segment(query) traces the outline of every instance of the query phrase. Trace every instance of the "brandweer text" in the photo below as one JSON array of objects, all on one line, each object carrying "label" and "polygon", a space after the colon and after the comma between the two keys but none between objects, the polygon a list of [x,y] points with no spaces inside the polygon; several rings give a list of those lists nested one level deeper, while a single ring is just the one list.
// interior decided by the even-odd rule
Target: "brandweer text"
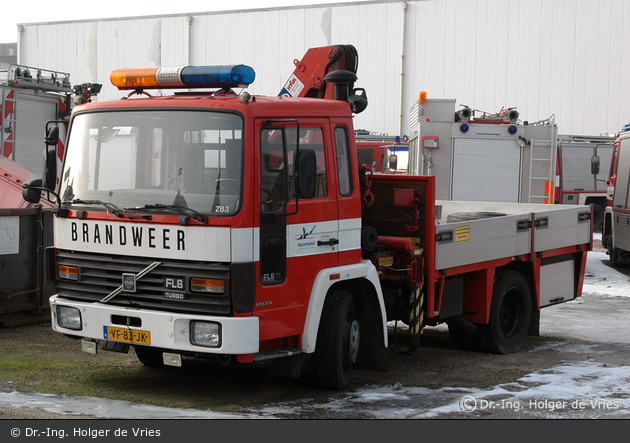
[{"label": "brandweer text", "polygon": [[129,226],[119,225],[116,230],[112,225],[106,225],[102,226],[98,224],[91,226],[85,223],[71,222],[71,240],[75,242],[112,245],[142,247],[143,244],[149,248],[153,248],[160,247],[166,250],[173,248],[182,251],[186,251],[185,238],[185,232],[179,229],[159,228],[136,226]]}]

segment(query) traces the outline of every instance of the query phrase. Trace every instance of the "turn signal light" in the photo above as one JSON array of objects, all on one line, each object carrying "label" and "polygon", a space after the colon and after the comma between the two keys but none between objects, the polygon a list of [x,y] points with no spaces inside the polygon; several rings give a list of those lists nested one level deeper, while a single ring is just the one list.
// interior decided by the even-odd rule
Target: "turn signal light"
[{"label": "turn signal light", "polygon": [[78,280],[78,268],[63,265],[59,265],[58,268],[58,274],[59,278],[63,279],[74,280]]},{"label": "turn signal light", "polygon": [[194,292],[219,293],[225,293],[225,281],[218,279],[192,278],[191,277],[190,285],[190,289]]}]

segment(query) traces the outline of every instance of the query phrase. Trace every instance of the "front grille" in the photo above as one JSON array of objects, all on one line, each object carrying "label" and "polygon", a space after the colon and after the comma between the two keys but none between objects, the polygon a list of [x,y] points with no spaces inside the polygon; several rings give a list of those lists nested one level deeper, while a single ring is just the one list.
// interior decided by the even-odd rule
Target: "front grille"
[{"label": "front grille", "polygon": [[[230,281],[230,269],[229,264],[195,262],[122,256],[115,256],[61,250],[57,252],[57,264],[79,268],[79,276],[77,281],[57,279],[58,294],[70,299],[93,302],[99,301],[123,285],[123,274],[137,274],[157,260],[162,263],[136,282],[136,292],[122,291],[106,303],[111,305],[136,307],[182,313],[193,313],[207,315],[227,315],[231,314]],[[190,289],[190,281],[193,277],[211,279],[220,279],[225,281],[225,294],[193,293]],[[167,287],[167,278],[171,282],[181,282],[184,287]]]}]

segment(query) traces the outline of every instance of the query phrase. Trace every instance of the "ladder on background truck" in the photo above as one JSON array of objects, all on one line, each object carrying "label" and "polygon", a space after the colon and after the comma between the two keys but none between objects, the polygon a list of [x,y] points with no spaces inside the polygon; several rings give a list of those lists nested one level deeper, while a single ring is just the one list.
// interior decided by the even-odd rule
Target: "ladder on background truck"
[{"label": "ladder on background truck", "polygon": [[0,63],[0,86],[15,87],[40,91],[71,93],[73,89],[70,82],[69,73],[38,68],[15,64]]},{"label": "ladder on background truck", "polygon": [[[556,153],[555,144],[553,140],[538,140],[532,139],[528,141],[530,148],[530,157],[529,182],[528,203],[546,203],[553,204],[554,198],[555,159]],[[544,175],[544,171],[548,168],[548,175]],[[538,194],[532,194],[533,189]],[[535,187],[535,183],[540,185]]]}]

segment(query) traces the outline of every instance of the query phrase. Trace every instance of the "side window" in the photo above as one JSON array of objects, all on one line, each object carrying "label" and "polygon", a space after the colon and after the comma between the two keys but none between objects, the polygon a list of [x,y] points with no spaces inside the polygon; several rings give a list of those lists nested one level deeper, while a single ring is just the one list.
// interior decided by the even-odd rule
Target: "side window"
[{"label": "side window", "polygon": [[262,129],[260,137],[260,154],[261,158],[260,185],[260,191],[261,209],[263,213],[273,213],[282,211],[284,203],[287,199],[287,189],[283,147],[285,138],[282,129],[277,129]]},{"label": "side window", "polygon": [[341,196],[350,196],[352,193],[352,168],[350,154],[348,135],[346,128],[341,126],[335,128],[335,144],[337,163],[339,190]]},{"label": "side window", "polygon": [[[374,161],[374,151],[370,148],[359,148],[358,150],[357,148],[357,153],[358,163],[361,165],[372,165]],[[337,133],[335,133],[336,138],[337,137]]]},{"label": "side window", "polygon": [[[321,128],[304,127],[300,127],[300,137],[299,142],[300,148],[308,149],[315,152],[317,167],[317,178],[315,194],[314,198],[320,198],[328,196],[327,177],[327,170],[324,147],[323,132]],[[295,144],[297,139],[296,137],[295,128],[287,128],[287,142],[291,164],[289,166],[289,180],[292,181],[293,161],[296,147]],[[294,199],[294,187],[290,185],[290,199]]]}]

